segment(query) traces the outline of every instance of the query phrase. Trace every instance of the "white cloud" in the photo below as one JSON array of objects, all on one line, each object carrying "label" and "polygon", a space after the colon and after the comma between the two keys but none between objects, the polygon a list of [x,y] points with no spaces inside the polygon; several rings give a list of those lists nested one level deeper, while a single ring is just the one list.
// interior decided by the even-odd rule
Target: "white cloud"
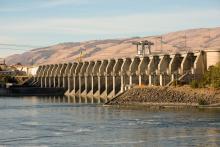
[{"label": "white cloud", "polygon": [[86,4],[92,1],[90,0],[44,0],[40,3],[42,3],[42,6],[49,6],[47,7],[53,6],[57,6],[71,4],[80,5],[78,4],[82,5],[80,4]]},{"label": "white cloud", "polygon": [[30,8],[16,7],[0,7],[0,12],[14,12],[23,11],[30,10]]},{"label": "white cloud", "polygon": [[0,43],[3,42],[11,42],[16,41],[16,39],[12,37],[8,36],[7,36],[3,35],[5,36],[0,36]]},{"label": "white cloud", "polygon": [[[209,27],[214,24],[215,25],[220,24],[220,10],[208,10],[210,11],[205,11],[201,12],[199,11],[195,11],[172,13],[150,13],[138,14],[122,16],[100,17],[86,18],[54,18],[38,20],[30,20],[23,22],[16,22],[8,24],[5,22],[0,22],[2,25],[0,28],[0,32],[10,31],[17,32],[42,32],[47,33],[54,32],[63,34],[68,33],[68,34],[91,35],[114,34],[116,35],[121,34],[135,34],[143,32],[166,32],[189,27],[193,28],[196,27]],[[210,22],[214,22],[213,24]]]},{"label": "white cloud", "polygon": [[1,6],[0,4],[0,12],[17,12],[26,11],[44,8],[48,8],[60,6],[67,5],[83,5],[88,4],[95,1],[95,2],[99,0],[92,0],[94,1],[88,0],[38,0],[36,1],[32,1],[21,4],[15,5],[5,6]]},{"label": "white cloud", "polygon": [[[0,26],[0,42],[9,43],[15,43],[20,44],[22,43],[39,45],[46,44],[50,44],[56,42],[61,42],[68,38],[67,36],[75,36],[75,39],[69,37],[69,41],[70,40],[78,41],[79,38],[83,40],[87,39],[89,35],[91,39],[95,39],[103,36],[108,37],[118,37],[116,38],[125,37],[131,36],[146,35],[144,36],[152,35],[152,33],[162,33],[184,29],[192,28],[205,27],[214,27],[220,25],[220,10],[215,10],[197,11],[192,11],[183,12],[167,13],[143,13],[139,14],[127,15],[104,17],[77,18],[60,18],[38,19],[18,20],[5,21],[2,19],[0,19],[1,28]],[[54,36],[55,33],[58,36]]]}]

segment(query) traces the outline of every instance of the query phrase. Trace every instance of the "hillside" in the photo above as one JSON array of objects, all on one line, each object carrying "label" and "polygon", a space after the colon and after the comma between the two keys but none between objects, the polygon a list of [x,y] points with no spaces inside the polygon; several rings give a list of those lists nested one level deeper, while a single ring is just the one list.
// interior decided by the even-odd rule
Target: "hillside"
[{"label": "hillside", "polygon": [[[151,36],[149,37],[121,39],[97,40],[88,41],[82,42],[75,42],[61,43],[56,45],[43,48],[40,48],[29,51],[22,54],[17,54],[10,56],[6,58],[6,64],[14,64],[19,62],[23,64],[32,64],[30,63],[39,64],[46,64],[55,63],[76,61],[79,56],[81,51],[82,51],[83,60],[94,60],[114,57],[115,58],[129,56],[135,56],[136,52],[135,46],[132,45],[131,42],[145,40],[150,40],[156,44],[152,47],[153,52],[161,52],[161,47],[160,40],[159,36]],[[220,27],[215,28],[205,29],[194,29],[183,31],[174,32],[162,35],[163,40],[162,49],[163,53],[170,52],[177,52],[187,50],[198,50],[206,48],[220,48]]]}]

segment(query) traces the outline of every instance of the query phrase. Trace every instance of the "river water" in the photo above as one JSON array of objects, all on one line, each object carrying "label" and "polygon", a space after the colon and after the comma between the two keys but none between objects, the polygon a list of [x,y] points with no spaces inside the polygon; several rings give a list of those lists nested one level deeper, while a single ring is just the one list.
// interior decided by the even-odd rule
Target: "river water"
[{"label": "river water", "polygon": [[220,109],[137,109],[109,107],[103,107],[102,104],[98,104],[99,100],[82,99],[69,97],[59,98],[49,97],[51,98],[41,97],[18,97],[14,98],[10,97],[0,97],[0,147],[70,147],[74,146],[93,147],[109,147],[114,146],[143,147],[147,146],[152,147],[172,147],[176,146],[180,147],[191,146],[206,146],[215,147],[220,146]]}]

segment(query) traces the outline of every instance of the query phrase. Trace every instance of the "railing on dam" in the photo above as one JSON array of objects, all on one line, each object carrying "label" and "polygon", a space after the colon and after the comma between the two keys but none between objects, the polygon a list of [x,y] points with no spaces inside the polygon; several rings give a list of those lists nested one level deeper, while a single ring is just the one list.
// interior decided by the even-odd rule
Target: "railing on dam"
[{"label": "railing on dam", "polygon": [[[136,85],[156,85],[165,86],[174,81],[180,79],[180,78],[186,82],[190,81],[193,78],[198,77],[204,73],[207,68],[205,52],[201,51],[202,52],[190,52],[182,54],[178,54],[178,53],[170,55],[169,54],[159,55],[151,55],[143,57],[125,58],[103,60],[91,61],[77,62],[58,64],[42,65],[38,67],[37,73],[34,79],[33,85],[44,87],[60,87],[65,89],[67,95],[79,95],[91,97],[113,98],[115,96],[125,91],[127,87],[130,87]],[[187,78],[183,79],[186,74],[187,72]]]}]

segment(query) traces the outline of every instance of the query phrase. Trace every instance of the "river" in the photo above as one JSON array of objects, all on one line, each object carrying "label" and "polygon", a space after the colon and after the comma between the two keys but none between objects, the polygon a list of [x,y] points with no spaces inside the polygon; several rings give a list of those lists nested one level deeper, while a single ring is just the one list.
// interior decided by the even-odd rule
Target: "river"
[{"label": "river", "polygon": [[0,97],[0,147],[70,147],[74,146],[93,147],[109,147],[114,146],[143,147],[147,146],[170,147],[179,146],[177,147],[194,146],[206,146],[215,147],[220,146],[220,109],[197,109],[193,108],[189,109],[134,109],[127,108],[105,107],[99,104],[99,100],[82,99],[70,97],[62,97],[58,98],[52,97]]}]

